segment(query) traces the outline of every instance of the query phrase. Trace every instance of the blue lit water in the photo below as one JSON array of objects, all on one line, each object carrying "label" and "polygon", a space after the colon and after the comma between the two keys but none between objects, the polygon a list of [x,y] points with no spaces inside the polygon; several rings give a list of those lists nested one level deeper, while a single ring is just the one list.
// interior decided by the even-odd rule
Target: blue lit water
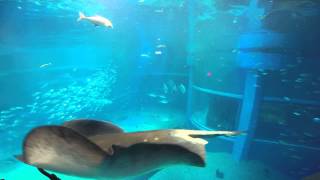
[{"label": "blue lit water", "polygon": [[[161,129],[243,130],[248,132],[248,143],[238,151],[232,145],[238,140],[234,139],[210,139],[207,149],[207,168],[183,166],[167,167],[147,178],[152,179],[252,179],[299,179],[319,172],[320,132],[320,109],[319,40],[320,3],[315,0],[205,0],[201,1],[185,0],[77,0],[42,1],[38,0],[0,0],[0,162],[0,179],[46,179],[36,169],[18,162],[13,156],[21,153],[23,138],[32,128],[44,125],[57,125],[72,119],[85,118],[111,121],[128,132]],[[80,10],[89,16],[100,15],[109,19],[113,25],[112,29],[95,25],[87,21],[77,21]],[[62,180],[82,179],[81,178],[58,174]],[[234,152],[243,152],[245,156]]]}]

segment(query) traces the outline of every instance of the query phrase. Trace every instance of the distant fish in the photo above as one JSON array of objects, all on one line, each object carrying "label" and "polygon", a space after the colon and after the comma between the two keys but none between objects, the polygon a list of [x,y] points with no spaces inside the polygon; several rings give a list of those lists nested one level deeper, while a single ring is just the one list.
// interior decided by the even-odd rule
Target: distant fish
[{"label": "distant fish", "polygon": [[300,160],[304,159],[300,156],[296,155],[293,155],[289,157],[292,159],[299,160]]},{"label": "distant fish", "polygon": [[315,117],[314,119],[313,117],[313,122],[318,123],[320,123],[320,118],[319,117]]},{"label": "distant fish", "polygon": [[286,96],[282,98],[286,101],[290,101],[291,99],[288,97]]},{"label": "distant fish", "polygon": [[163,13],[165,11],[162,9],[157,9],[153,12],[159,13]]},{"label": "distant fish", "polygon": [[166,48],[166,45],[162,44],[160,44],[155,47],[159,48]]},{"label": "distant fish", "polygon": [[159,98],[164,99],[168,98],[167,97],[163,95],[159,95]]},{"label": "distant fish", "polygon": [[157,55],[161,55],[162,53],[162,51],[155,51],[154,54]]},{"label": "distant fish", "polygon": [[113,28],[113,26],[112,22],[108,19],[104,17],[98,15],[92,16],[85,16],[83,12],[79,12],[79,17],[77,21],[83,20],[87,20],[94,24],[96,26],[104,26],[108,28]]},{"label": "distant fish", "polygon": [[150,58],[150,55],[148,54],[143,53],[139,55],[141,56],[140,57],[146,58]]},{"label": "distant fish", "polygon": [[51,62],[44,64],[40,65],[40,68],[44,68],[52,65],[52,63]]},{"label": "distant fish", "polygon": [[185,94],[186,90],[185,86],[182,84],[180,84],[179,87],[180,92],[183,94]]},{"label": "distant fish", "polygon": [[167,94],[169,89],[166,83],[164,83],[163,86],[163,90],[165,94]]},{"label": "distant fish", "polygon": [[148,96],[153,98],[157,97],[157,95],[152,93],[149,93]]},{"label": "distant fish", "polygon": [[161,99],[163,100],[158,101],[163,104],[167,104],[169,101],[166,99]]},{"label": "distant fish", "polygon": [[297,112],[292,113],[297,116],[301,116],[301,113]]}]

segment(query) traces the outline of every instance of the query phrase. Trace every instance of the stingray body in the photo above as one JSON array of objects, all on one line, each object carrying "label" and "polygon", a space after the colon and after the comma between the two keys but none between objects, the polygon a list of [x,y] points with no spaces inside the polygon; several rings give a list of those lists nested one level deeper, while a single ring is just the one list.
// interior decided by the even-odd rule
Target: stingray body
[{"label": "stingray body", "polygon": [[126,133],[120,128],[108,122],[92,120],[74,120],[67,122],[61,126],[44,126],[35,128],[25,137],[23,147],[23,154],[16,157],[21,161],[32,166],[71,175],[103,179],[106,178],[121,178],[140,175],[175,164],[185,164],[202,167],[205,166],[205,145],[207,141],[199,137],[210,136],[231,136],[240,134],[239,132],[231,131],[211,131],[189,130],[177,129],[165,130],[147,131],[131,133]]}]

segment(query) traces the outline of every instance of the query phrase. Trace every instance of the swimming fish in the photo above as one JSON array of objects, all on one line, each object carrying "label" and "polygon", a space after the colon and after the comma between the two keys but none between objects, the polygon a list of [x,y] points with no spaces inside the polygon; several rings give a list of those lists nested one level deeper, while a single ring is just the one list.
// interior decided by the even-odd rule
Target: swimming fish
[{"label": "swimming fish", "polygon": [[49,66],[53,64],[50,62],[49,63],[43,64],[38,67],[43,68],[44,68]]},{"label": "swimming fish", "polygon": [[150,55],[145,53],[142,53],[141,55],[140,53],[140,57],[146,58],[150,58]]},{"label": "swimming fish", "polygon": [[167,94],[169,89],[166,83],[163,83],[163,90],[165,94]]},{"label": "swimming fish", "polygon": [[25,138],[23,144],[23,151],[22,155],[15,156],[18,160],[35,167],[71,175],[92,178],[104,179],[109,178],[122,178],[142,175],[149,172],[172,165],[179,164],[183,164],[201,167],[205,167],[205,146],[208,142],[200,137],[234,136],[242,133],[235,131],[209,131],[195,130],[175,129],[146,131],[127,133],[117,126],[105,121],[83,119],[68,121],[59,126],[56,125],[42,126],[35,128],[28,133]]},{"label": "swimming fish", "polygon": [[149,93],[148,96],[153,98],[157,97],[157,95],[153,93]]},{"label": "swimming fish", "polygon": [[162,53],[162,51],[158,50],[159,51],[155,51],[154,54],[157,55],[161,55]]},{"label": "swimming fish", "polygon": [[169,103],[170,102],[166,99],[163,99],[159,101],[160,103],[165,104]]},{"label": "swimming fish", "polygon": [[180,92],[183,94],[185,94],[186,90],[185,86],[182,84],[180,84],[179,87]]},{"label": "swimming fish", "polygon": [[108,28],[113,28],[113,26],[112,22],[108,19],[104,17],[98,15],[92,16],[85,16],[83,12],[79,12],[79,17],[77,21],[83,20],[87,20],[94,24],[96,26],[104,26]]}]

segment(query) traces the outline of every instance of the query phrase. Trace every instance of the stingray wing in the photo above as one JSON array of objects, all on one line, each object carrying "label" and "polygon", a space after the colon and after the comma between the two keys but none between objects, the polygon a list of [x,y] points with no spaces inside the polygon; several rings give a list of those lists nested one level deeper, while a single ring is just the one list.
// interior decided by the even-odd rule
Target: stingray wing
[{"label": "stingray wing", "polygon": [[70,128],[58,126],[44,126],[33,129],[26,137],[23,146],[23,153],[21,156],[17,156],[18,159],[28,164],[36,167],[59,172],[72,175],[81,176],[87,176],[94,177],[99,175],[100,171],[100,167],[104,161],[106,154],[101,148]]},{"label": "stingray wing", "polygon": [[209,142],[199,137],[205,137],[228,136],[232,136],[241,134],[240,132],[232,131],[212,131],[192,130],[188,130],[178,129],[176,130],[165,130],[149,131],[133,133],[111,134],[103,134],[91,137],[90,139],[100,146],[104,150],[109,152],[114,151],[113,146],[128,148],[138,144],[148,144],[165,145],[176,146],[181,147],[197,156],[200,159],[196,161],[191,165],[200,166],[205,166],[205,145]]},{"label": "stingray wing", "polygon": [[89,137],[100,134],[113,133],[123,133],[124,131],[119,127],[109,122],[103,121],[94,120],[90,119],[81,119],[77,120],[74,120],[65,122],[63,125],[64,126],[72,129],[77,132],[86,137]]}]

